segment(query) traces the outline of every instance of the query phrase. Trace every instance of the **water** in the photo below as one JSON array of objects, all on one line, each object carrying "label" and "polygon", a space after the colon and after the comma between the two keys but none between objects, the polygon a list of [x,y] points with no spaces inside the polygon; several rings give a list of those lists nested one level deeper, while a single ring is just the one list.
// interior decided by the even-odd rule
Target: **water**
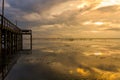
[{"label": "water", "polygon": [[120,39],[33,39],[33,53],[28,55],[23,55],[18,62],[11,71],[7,78],[7,80],[120,80]]}]

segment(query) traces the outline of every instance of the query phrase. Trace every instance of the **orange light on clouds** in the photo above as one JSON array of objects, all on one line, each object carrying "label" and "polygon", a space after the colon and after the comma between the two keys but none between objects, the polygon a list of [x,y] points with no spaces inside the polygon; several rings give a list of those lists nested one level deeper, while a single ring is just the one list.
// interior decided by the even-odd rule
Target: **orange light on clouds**
[{"label": "orange light on clouds", "polygon": [[99,31],[91,31],[89,32],[96,33],[101,32]]},{"label": "orange light on clouds", "polygon": [[100,52],[96,52],[97,53],[93,53],[95,54],[93,55],[100,56],[104,54]]},{"label": "orange light on clouds", "polygon": [[88,3],[84,3],[76,6],[78,7],[76,8],[80,9],[85,7],[88,6]]},{"label": "orange light on clouds", "polygon": [[81,68],[78,68],[76,69],[77,73],[78,73],[84,76],[87,76],[88,74],[88,72]]},{"label": "orange light on clouds", "polygon": [[87,22],[83,22],[83,25],[94,25],[99,26],[104,24],[106,23],[97,21],[96,22],[90,21],[85,21]]},{"label": "orange light on clouds", "polygon": [[104,7],[108,6],[119,5],[120,5],[120,0],[103,0],[96,8]]},{"label": "orange light on clouds", "polygon": [[98,25],[103,25],[105,23],[103,22],[96,22],[93,24]]}]

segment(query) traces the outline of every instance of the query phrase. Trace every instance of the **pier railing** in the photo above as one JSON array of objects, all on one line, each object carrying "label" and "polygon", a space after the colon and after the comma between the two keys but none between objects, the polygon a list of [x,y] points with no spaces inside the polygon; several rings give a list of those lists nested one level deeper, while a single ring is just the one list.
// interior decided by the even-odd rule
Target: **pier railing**
[{"label": "pier railing", "polygon": [[3,80],[4,80],[6,76],[12,67],[15,62],[17,61],[19,54],[20,51],[23,50],[23,35],[31,35],[31,39],[30,37],[31,42],[31,46],[30,50],[32,50],[32,31],[30,30],[23,30],[18,27],[9,20],[1,15],[0,16],[0,79]]}]

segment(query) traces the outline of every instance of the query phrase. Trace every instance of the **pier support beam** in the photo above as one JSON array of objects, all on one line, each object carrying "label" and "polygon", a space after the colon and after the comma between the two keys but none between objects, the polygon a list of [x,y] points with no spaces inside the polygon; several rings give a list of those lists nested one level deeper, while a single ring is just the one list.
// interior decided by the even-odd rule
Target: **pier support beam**
[{"label": "pier support beam", "polygon": [[18,59],[18,55],[20,55],[17,53],[23,49],[22,47],[23,45],[23,40],[22,36],[25,35],[30,35],[30,43],[31,41],[30,46],[30,50],[32,50],[32,31],[30,30],[22,30],[19,28],[14,24],[6,18],[4,16],[0,15],[0,80],[4,80],[10,70],[17,60]]},{"label": "pier support beam", "polygon": [[[32,50],[32,31],[31,30],[22,30],[22,36],[24,36],[24,35],[29,35],[30,36],[30,49],[27,50]],[[22,41],[24,41],[22,40]],[[24,50],[24,49],[22,48]],[[23,38],[22,38],[23,39]]]}]

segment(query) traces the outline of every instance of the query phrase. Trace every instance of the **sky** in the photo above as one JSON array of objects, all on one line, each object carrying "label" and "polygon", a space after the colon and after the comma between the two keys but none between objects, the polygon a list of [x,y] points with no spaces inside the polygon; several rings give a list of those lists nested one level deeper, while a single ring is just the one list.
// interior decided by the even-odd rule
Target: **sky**
[{"label": "sky", "polygon": [[[36,39],[36,37],[41,38],[120,38],[120,0],[5,0],[5,16],[13,22],[17,21],[20,28],[28,28],[33,30],[33,35]],[[0,0],[0,5],[2,1],[3,0]],[[0,11],[1,9],[1,4],[0,6]]]}]

